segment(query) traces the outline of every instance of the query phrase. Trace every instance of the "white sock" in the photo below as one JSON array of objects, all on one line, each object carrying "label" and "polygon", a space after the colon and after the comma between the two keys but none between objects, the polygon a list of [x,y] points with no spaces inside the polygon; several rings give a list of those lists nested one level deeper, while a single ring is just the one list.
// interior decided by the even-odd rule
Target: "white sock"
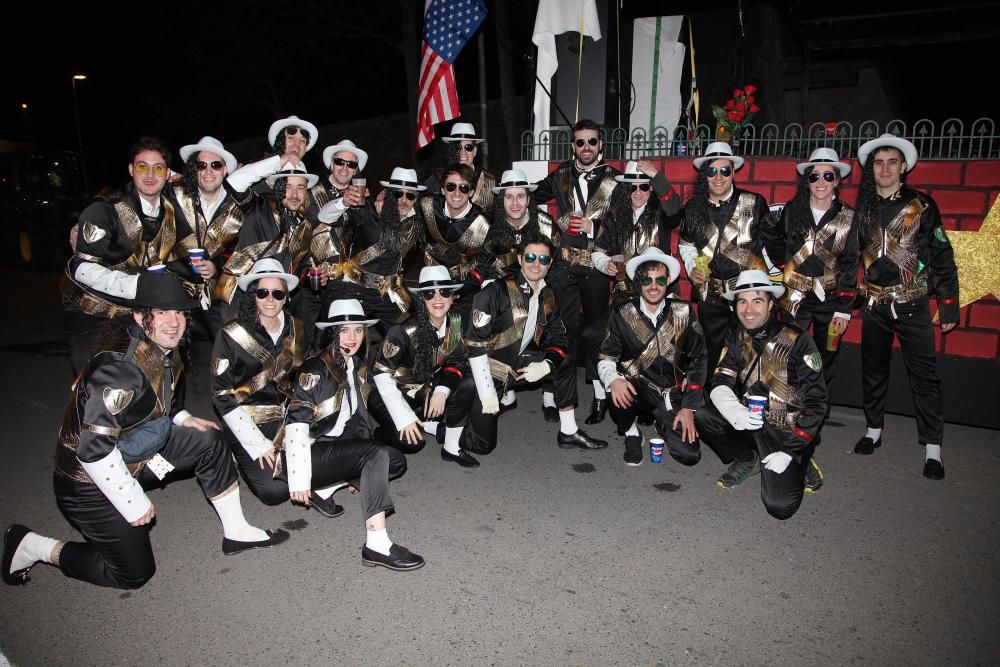
[{"label": "white sock", "polygon": [[443,446],[444,450],[454,455],[458,455],[460,452],[460,448],[459,444],[461,435],[463,431],[463,427],[446,427]]},{"label": "white sock", "polygon": [[384,555],[389,555],[392,543],[387,534],[387,530],[384,528],[380,530],[367,530],[366,545],[369,549]]},{"label": "white sock", "polygon": [[932,459],[936,460],[941,462],[941,446],[934,444],[925,444],[925,461]]},{"label": "white sock", "polygon": [[423,429],[426,434],[431,435],[436,437],[439,423],[438,421],[425,420],[423,423]]},{"label": "white sock", "polygon": [[211,501],[223,525],[225,537],[234,540],[247,542],[262,541],[269,539],[267,534],[262,530],[250,525],[245,518],[241,505],[239,487],[220,499]]},{"label": "white sock", "polygon": [[637,426],[637,422],[635,420],[627,431],[626,430],[625,436],[641,436],[641,432],[639,430]]},{"label": "white sock", "polygon": [[881,428],[874,428],[868,427],[866,432],[866,436],[874,441],[878,441],[880,437],[882,430]]},{"label": "white sock", "polygon": [[543,392],[543,406],[552,408],[557,407],[554,400],[554,394],[551,392]]},{"label": "white sock", "polygon": [[348,486],[348,482],[341,482],[323,489],[316,489],[312,491],[323,500],[327,500],[337,491]]},{"label": "white sock", "polygon": [[28,532],[18,546],[12,558],[9,574],[32,566],[39,561],[51,564],[51,553],[58,543],[58,541],[33,532]]},{"label": "white sock", "polygon": [[602,382],[599,380],[593,382],[594,398],[599,400],[604,399],[607,397],[605,389]]},{"label": "white sock", "polygon": [[509,389],[505,394],[500,401],[503,406],[509,406],[513,404],[516,400],[516,393],[514,389]]},{"label": "white sock", "polygon": [[560,423],[560,432],[567,435],[572,435],[578,432],[575,415],[575,410],[559,411]]}]

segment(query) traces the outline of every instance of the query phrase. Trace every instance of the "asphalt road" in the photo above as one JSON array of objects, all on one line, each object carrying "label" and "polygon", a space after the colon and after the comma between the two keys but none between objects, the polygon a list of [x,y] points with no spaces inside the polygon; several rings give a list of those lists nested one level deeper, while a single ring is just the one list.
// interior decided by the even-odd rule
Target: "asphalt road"
[{"label": "asphalt road", "polygon": [[[883,447],[871,458],[849,453],[864,426],[860,411],[835,408],[818,455],[828,482],[785,523],[769,518],[760,502],[758,477],[729,492],[714,485],[724,467],[706,447],[700,465],[687,469],[672,461],[627,468],[610,419],[591,431],[614,442],[607,451],[562,451],[555,446],[555,426],[543,422],[538,393],[525,393],[517,411],[502,418],[500,446],[474,472],[441,462],[433,440],[392,487],[398,513],[389,520],[390,537],[427,558],[425,569],[405,574],[361,567],[363,532],[360,502],[343,491],[336,497],[348,510],[336,520],[290,505],[266,507],[245,493],[242,505],[253,524],[287,527],[293,538],[279,548],[227,557],[221,553],[221,527],[193,479],[153,492],[158,518],[152,536],[159,572],[144,588],[130,592],[104,589],[66,578],[55,568],[37,565],[26,588],[0,587],[0,650],[13,665],[354,664],[960,664],[995,664],[1000,656],[1000,579],[997,575],[999,453],[998,432],[950,425],[946,429],[946,481],[932,483],[921,476],[922,457],[912,418],[889,417]],[[52,452],[70,381],[53,277],[1,272],[15,309],[0,335],[2,456],[6,473],[0,492],[0,528],[15,520],[59,539],[76,537],[56,508],[51,488]],[[189,378],[194,414],[208,415],[207,370]],[[205,360],[208,346],[200,343],[195,350]]]}]

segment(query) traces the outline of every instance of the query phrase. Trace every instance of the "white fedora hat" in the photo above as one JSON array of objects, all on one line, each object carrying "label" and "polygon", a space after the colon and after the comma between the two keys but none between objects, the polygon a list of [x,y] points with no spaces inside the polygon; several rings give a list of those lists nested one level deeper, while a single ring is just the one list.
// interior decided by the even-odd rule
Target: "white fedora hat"
[{"label": "white fedora hat", "polygon": [[332,302],[329,308],[327,319],[316,323],[316,327],[321,329],[348,324],[354,324],[373,325],[377,323],[378,319],[365,319],[365,314],[359,300],[355,299],[340,299]]},{"label": "white fedora hat", "polygon": [[338,152],[348,152],[354,154],[358,163],[358,171],[363,171],[367,163],[369,153],[357,147],[350,139],[344,139],[336,144],[326,147],[323,152],[323,164],[328,167],[331,165],[334,155]]},{"label": "white fedora hat", "polygon": [[502,172],[500,183],[491,189],[495,195],[506,189],[513,188],[524,188],[528,191],[534,191],[537,187],[537,185],[529,181],[523,171],[518,169],[513,169]]},{"label": "white fedora hat", "polygon": [[796,168],[798,174],[803,175],[808,167],[819,165],[827,165],[836,169],[842,179],[849,175],[852,169],[850,165],[841,161],[836,151],[830,148],[824,147],[820,147],[813,151],[808,161],[798,164]]},{"label": "white fedora hat", "polygon": [[380,181],[380,184],[385,187],[403,190],[421,191],[426,190],[426,186],[419,184],[416,171],[412,169],[398,167],[394,168],[388,181]]},{"label": "white fedora hat", "polygon": [[238,161],[232,153],[226,150],[221,142],[213,137],[209,136],[204,136],[195,144],[186,145],[181,148],[179,152],[182,161],[187,162],[190,157],[202,151],[214,153],[222,157],[226,164],[229,173],[233,173],[238,168]]},{"label": "white fedora hat", "polygon": [[626,165],[624,173],[617,175],[614,177],[617,182],[640,183],[648,183],[651,179],[650,177],[638,170],[638,163],[635,161],[628,161]]},{"label": "white fedora hat", "polygon": [[437,289],[452,289],[456,290],[462,288],[465,284],[453,281],[447,268],[441,265],[424,266],[419,273],[418,286],[410,289],[411,292],[416,292],[429,291]]},{"label": "white fedora hat", "polygon": [[459,122],[452,126],[450,135],[441,138],[446,143],[451,143],[467,141],[471,141],[475,143],[481,143],[485,139],[478,137],[474,127],[471,123]]},{"label": "white fedora hat", "polygon": [[279,278],[285,282],[288,292],[293,290],[299,285],[299,278],[286,272],[280,261],[274,258],[264,258],[255,262],[248,273],[238,278],[238,285],[241,290],[246,291],[249,285],[256,280],[267,277]]},{"label": "white fedora hat", "polygon": [[307,172],[302,166],[295,166],[289,161],[281,165],[280,169],[266,179],[269,186],[273,188],[277,180],[281,178],[285,178],[297,176],[306,178],[307,182],[307,187],[311,188],[319,181],[319,176]]},{"label": "white fedora hat", "polygon": [[268,133],[269,146],[273,146],[280,132],[289,127],[297,126],[308,131],[310,136],[307,144],[306,151],[310,150],[316,143],[318,139],[318,131],[315,125],[296,116],[293,115],[286,118],[278,120],[271,124]]},{"label": "white fedora hat", "polygon": [[869,155],[873,152],[880,148],[887,147],[892,147],[900,150],[907,165],[907,171],[911,170],[917,162],[918,157],[916,147],[909,141],[889,133],[885,133],[879,137],[862,144],[859,149],[858,156],[859,162],[864,165]]},{"label": "white fedora hat", "polygon": [[663,264],[667,267],[669,283],[675,282],[680,272],[680,266],[678,260],[655,247],[651,247],[629,260],[626,264],[626,274],[630,280],[634,279],[635,273],[639,266],[648,262],[655,262]]},{"label": "white fedora hat", "polygon": [[703,163],[707,162],[711,162],[717,159],[727,159],[733,162],[734,170],[738,170],[744,165],[744,158],[733,154],[731,146],[725,142],[712,142],[707,147],[703,155],[692,160],[695,169],[700,169]]},{"label": "white fedora hat", "polygon": [[750,291],[763,291],[770,292],[775,298],[779,298],[784,294],[785,289],[783,285],[774,283],[764,271],[758,270],[744,270],[739,275],[734,289],[721,295],[727,300],[733,301],[738,293]]}]

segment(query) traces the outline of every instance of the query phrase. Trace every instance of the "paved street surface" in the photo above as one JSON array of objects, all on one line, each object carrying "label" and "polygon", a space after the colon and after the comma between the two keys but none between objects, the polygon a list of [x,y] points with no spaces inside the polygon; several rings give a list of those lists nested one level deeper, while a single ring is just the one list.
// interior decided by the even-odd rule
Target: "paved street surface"
[{"label": "paved street surface", "polygon": [[[15,665],[512,664],[812,664],[946,665],[995,664],[1000,656],[1000,579],[997,568],[1000,450],[998,432],[948,425],[944,455],[948,478],[942,482],[925,481],[913,419],[890,417],[883,446],[872,458],[849,453],[865,426],[860,411],[835,408],[818,455],[828,481],[788,522],[771,519],[760,504],[758,477],[729,492],[714,485],[724,467],[707,447],[700,465],[687,469],[665,456],[664,464],[626,467],[610,419],[590,432],[613,441],[608,451],[562,451],[555,446],[556,426],[541,419],[540,393],[524,393],[518,410],[502,418],[500,446],[473,472],[441,461],[433,438],[392,488],[398,513],[389,520],[389,536],[428,559],[425,569],[407,574],[361,567],[362,519],[358,498],[339,492],[347,512],[334,520],[295,506],[266,507],[247,493],[242,497],[246,515],[256,526],[289,528],[292,539],[279,548],[227,557],[221,553],[221,526],[193,479],[151,493],[158,517],[151,536],[159,570],[150,583],[136,592],[104,589],[66,578],[55,568],[37,565],[26,588],[0,587],[0,652]],[[58,538],[77,538],[56,507],[51,487],[52,455],[70,380],[53,277],[1,272],[13,308],[0,335],[2,458],[7,473],[0,489],[0,529],[14,520]],[[207,343],[195,345],[201,368],[188,380],[193,414],[209,415]]]}]

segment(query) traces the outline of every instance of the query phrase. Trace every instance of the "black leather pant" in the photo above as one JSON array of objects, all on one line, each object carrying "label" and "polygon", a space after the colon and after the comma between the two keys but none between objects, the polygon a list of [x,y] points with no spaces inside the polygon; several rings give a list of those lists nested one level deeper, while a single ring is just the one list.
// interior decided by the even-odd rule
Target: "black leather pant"
[{"label": "black leather pant", "polygon": [[679,409],[675,408],[668,411],[662,398],[647,387],[640,383],[632,383],[638,393],[627,408],[619,408],[609,399],[609,412],[618,430],[621,435],[635,424],[637,413],[653,413],[658,435],[664,440],[671,457],[684,465],[689,466],[697,464],[701,459],[700,445],[697,439],[693,442],[685,442],[682,438],[680,431],[673,429],[673,422]]}]

